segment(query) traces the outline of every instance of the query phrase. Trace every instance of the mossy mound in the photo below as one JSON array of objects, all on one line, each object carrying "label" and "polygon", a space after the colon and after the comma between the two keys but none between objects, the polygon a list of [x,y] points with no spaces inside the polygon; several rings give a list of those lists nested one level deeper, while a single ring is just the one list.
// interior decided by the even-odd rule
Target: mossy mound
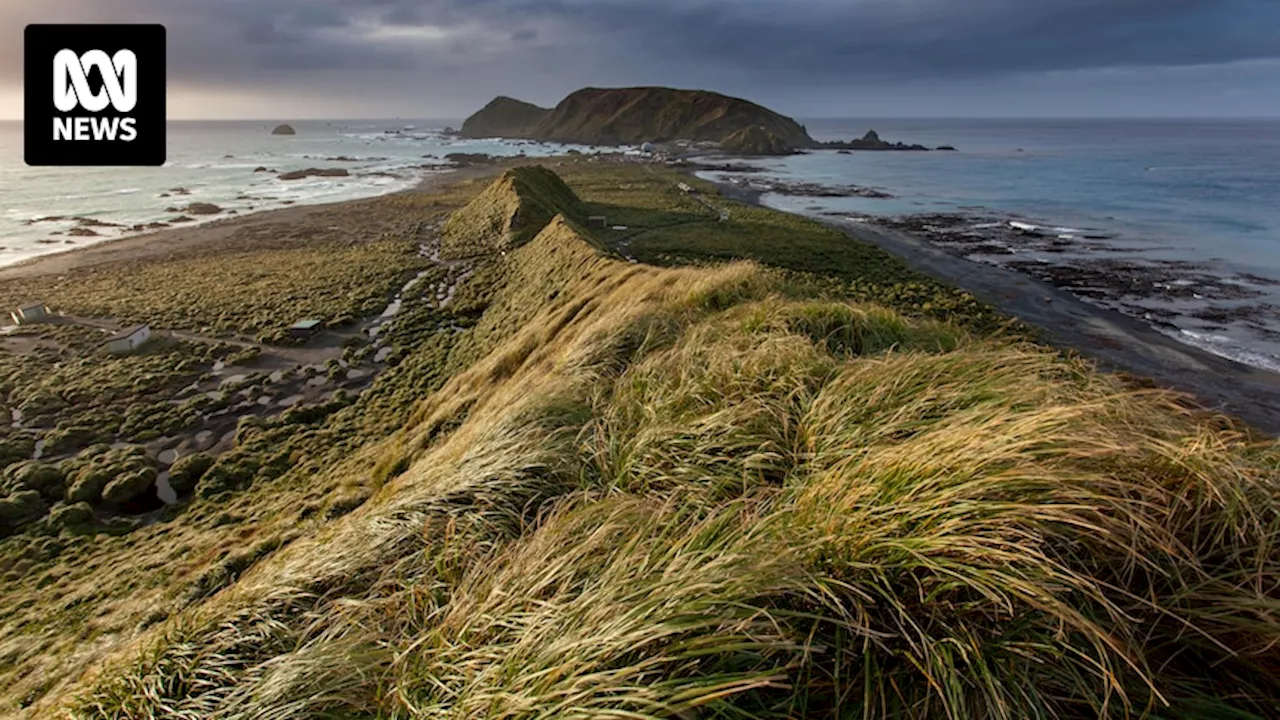
[{"label": "mossy mound", "polygon": [[791,155],[795,153],[795,148],[784,140],[768,130],[761,126],[753,126],[736,131],[727,136],[720,144],[722,149],[727,152],[744,155],[771,156]]},{"label": "mossy mound", "polygon": [[196,453],[178,459],[170,468],[170,486],[177,494],[185,496],[193,491],[202,477],[215,464],[215,458],[206,453]]},{"label": "mossy mound", "polygon": [[575,193],[552,171],[542,166],[524,166],[508,170],[465,207],[451,215],[443,227],[441,256],[447,258],[467,257],[513,249],[531,240],[559,213],[573,218],[580,215],[581,202]]},{"label": "mossy mound", "polygon": [[48,508],[42,500],[39,493],[33,490],[21,490],[0,499],[0,538],[18,531],[21,527],[39,519],[48,512]]},{"label": "mossy mound", "polygon": [[156,475],[154,465],[141,447],[135,446],[103,450],[100,445],[88,449],[76,457],[63,463],[63,468],[66,472],[67,501],[71,503],[87,502],[92,504],[101,502],[118,503],[126,502],[139,494],[154,482]]},{"label": "mossy mound", "polygon": [[38,461],[29,461],[8,466],[5,470],[0,486],[12,493],[26,490],[38,492],[43,499],[52,502],[62,499],[65,492],[65,473],[56,465]]}]

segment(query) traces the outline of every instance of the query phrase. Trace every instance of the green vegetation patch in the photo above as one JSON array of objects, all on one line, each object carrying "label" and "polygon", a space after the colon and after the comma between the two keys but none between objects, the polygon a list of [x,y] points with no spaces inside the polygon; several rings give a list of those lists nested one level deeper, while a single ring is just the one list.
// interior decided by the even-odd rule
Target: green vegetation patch
[{"label": "green vegetation patch", "polygon": [[[524,245],[475,265],[446,307],[412,292],[386,337],[388,367],[362,395],[239,422],[230,452],[179,461],[170,478],[196,491],[190,502],[125,535],[83,503],[48,507],[58,488],[82,481],[98,455],[113,452],[125,478],[142,471],[127,448],[50,466],[19,460],[5,475],[5,512],[17,518],[48,510],[40,529],[0,541],[0,684],[9,709],[81,718],[198,717],[626,717],[630,718],[953,717],[1272,717],[1280,714],[1276,647],[1280,645],[1280,565],[1273,542],[1280,532],[1279,450],[1225,419],[1188,411],[1163,391],[1138,391],[1082,362],[1000,332],[1001,319],[960,292],[919,277],[878,251],[813,223],[725,201],[695,181],[709,207],[675,188],[673,172],[558,161],[587,213],[611,206],[638,235],[551,219]],[[48,392],[27,397],[33,415],[56,419],[67,398]],[[103,664],[102,655],[128,641],[137,645]],[[17,435],[4,451],[19,457],[28,449]]]},{"label": "green vegetation patch", "polygon": [[14,304],[21,297],[39,296],[60,312],[214,334],[240,333],[275,340],[285,337],[284,330],[301,318],[317,318],[332,326],[380,312],[396,289],[427,261],[419,256],[414,242],[390,240],[365,243],[322,243],[314,246],[274,250],[252,250],[218,253],[203,257],[73,272],[55,282],[44,278],[0,282],[0,303]]},{"label": "green vegetation patch", "polygon": [[583,144],[634,144],[674,140],[717,141],[745,127],[760,126],[794,147],[807,147],[813,144],[805,128],[795,121],[754,103],[708,91],[675,89],[660,87],[636,87],[632,88],[587,88],[572,93],[543,118],[531,134],[538,139]]},{"label": "green vegetation patch", "polygon": [[580,214],[579,201],[574,192],[551,170],[539,164],[508,169],[483,192],[466,206],[450,216],[441,230],[441,255],[448,259],[496,253],[516,248],[532,239],[559,213],[573,218]]},{"label": "green vegetation patch", "polygon": [[720,143],[721,149],[734,154],[767,156],[778,155],[789,155],[795,153],[795,147],[789,144],[784,140],[761,126],[751,126],[732,133],[725,137]]}]

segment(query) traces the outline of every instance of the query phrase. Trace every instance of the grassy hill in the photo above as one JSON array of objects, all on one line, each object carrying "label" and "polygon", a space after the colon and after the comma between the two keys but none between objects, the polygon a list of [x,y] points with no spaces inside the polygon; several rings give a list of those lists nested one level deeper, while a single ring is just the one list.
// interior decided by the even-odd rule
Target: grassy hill
[{"label": "grassy hill", "polygon": [[760,126],[751,126],[734,132],[728,135],[720,141],[721,148],[727,152],[742,155],[789,155],[795,153],[795,148],[777,136]]},{"label": "grassy hill", "polygon": [[523,245],[539,233],[554,216],[562,214],[576,218],[580,215],[580,201],[571,189],[553,171],[541,166],[533,165],[510,169],[466,206],[451,215],[442,227],[441,256],[445,258],[467,257],[503,251]]},{"label": "grassy hill", "polygon": [[[285,440],[299,428],[276,423],[245,431],[244,452],[270,453],[279,467],[221,495],[194,498],[156,523],[122,536],[53,536],[79,555],[33,554],[51,538],[22,535],[2,541],[0,690],[12,714],[85,718],[768,717],[1274,717],[1280,709],[1280,489],[1275,441],[1043,347],[964,293],[920,277],[881,252],[807,220],[728,202],[703,183],[658,170],[553,161],[556,171],[520,169],[475,192],[444,226],[454,246],[491,249],[448,306],[410,307],[397,341],[403,360],[353,405],[308,427],[306,444]],[[628,230],[584,230],[573,218],[605,213]],[[728,221],[675,188],[677,179],[696,185]],[[493,253],[515,214],[522,240]]]},{"label": "grassy hill", "polygon": [[460,130],[461,136],[475,138],[504,137],[527,137],[539,122],[543,120],[550,110],[501,95],[467,119]]},{"label": "grassy hill", "polygon": [[[545,111],[523,103],[513,109],[512,102],[499,99],[466,121],[474,127],[497,128],[509,126],[513,129],[500,135],[549,141],[593,145],[612,145],[681,140],[718,142],[745,128],[760,127],[791,147],[809,147],[815,144],[803,127],[793,120],[754,103],[708,91],[650,87],[604,89],[586,88],[570,94],[552,110]],[[506,120],[490,122],[498,114],[521,119],[517,122]],[[532,127],[524,123],[538,115],[534,110],[544,113]],[[500,103],[501,114],[492,108]]]}]

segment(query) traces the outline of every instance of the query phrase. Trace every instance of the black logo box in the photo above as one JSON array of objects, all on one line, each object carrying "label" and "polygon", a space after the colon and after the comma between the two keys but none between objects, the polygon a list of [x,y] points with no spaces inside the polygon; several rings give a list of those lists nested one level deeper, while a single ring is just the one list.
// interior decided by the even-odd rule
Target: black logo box
[{"label": "black logo box", "polygon": [[[34,24],[26,26],[24,49],[24,160],[31,166],[158,166],[164,164],[166,156],[166,30],[159,24],[113,24],[101,25],[79,24]],[[121,50],[131,50],[137,58],[137,103],[131,112],[121,114],[110,104],[99,112],[91,113],[80,107],[66,113],[59,111],[54,102],[54,56],[66,48],[80,55],[92,50],[100,50],[110,56]],[[136,138],[132,140],[54,140],[55,118],[85,117],[106,119],[130,117],[135,120]],[[90,69],[90,85],[95,90],[102,88],[102,79]]]}]

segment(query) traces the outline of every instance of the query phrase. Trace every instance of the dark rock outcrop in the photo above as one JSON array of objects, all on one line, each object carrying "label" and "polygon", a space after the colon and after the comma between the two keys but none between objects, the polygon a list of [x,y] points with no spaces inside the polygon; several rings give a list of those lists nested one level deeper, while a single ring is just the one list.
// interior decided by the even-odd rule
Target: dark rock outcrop
[{"label": "dark rock outcrop", "polygon": [[296,135],[296,130],[291,126],[287,124],[281,124],[274,128],[271,133],[273,135]]},{"label": "dark rock outcrop", "polygon": [[826,149],[874,151],[926,151],[930,149],[920,144],[891,143],[883,140],[875,130],[869,130],[862,138],[848,141],[836,141],[820,143],[819,147]]},{"label": "dark rock outcrop", "polygon": [[485,153],[450,153],[445,156],[446,160],[458,167],[468,167],[480,165],[487,165],[496,162],[497,158]]},{"label": "dark rock outcrop", "polygon": [[294,180],[303,179],[307,177],[345,177],[350,175],[349,171],[343,168],[309,168],[301,170],[280,173],[277,177],[281,180]]}]

